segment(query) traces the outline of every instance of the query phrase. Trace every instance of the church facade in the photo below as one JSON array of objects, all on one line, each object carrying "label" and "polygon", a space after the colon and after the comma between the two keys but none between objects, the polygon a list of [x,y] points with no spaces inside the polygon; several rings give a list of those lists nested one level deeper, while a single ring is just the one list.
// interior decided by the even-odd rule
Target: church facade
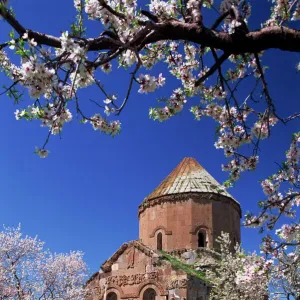
[{"label": "church facade", "polygon": [[212,249],[219,249],[215,239],[223,232],[229,232],[233,243],[240,242],[240,225],[241,211],[239,203],[229,194],[221,188],[219,183],[193,158],[184,158],[182,161],[152,193],[144,199],[138,210],[139,222],[139,239],[125,243],[106,261],[101,266],[100,271],[94,274],[87,282],[88,295],[86,300],[118,300],[122,299],[133,300],[170,300],[174,299],[189,300],[208,300],[209,286],[199,277],[184,271],[173,263],[165,259],[169,255],[186,264],[199,265],[202,269],[209,268],[213,262],[216,252]]}]

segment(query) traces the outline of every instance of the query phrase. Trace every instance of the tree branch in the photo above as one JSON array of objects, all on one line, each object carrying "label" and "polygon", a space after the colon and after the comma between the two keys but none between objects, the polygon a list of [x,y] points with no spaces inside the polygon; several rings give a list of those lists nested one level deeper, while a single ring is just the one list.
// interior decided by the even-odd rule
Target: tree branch
[{"label": "tree branch", "polygon": [[[202,25],[195,23],[184,23],[178,20],[170,19],[170,20],[151,25],[152,33],[148,35],[142,28],[136,35],[141,38],[133,38],[134,42],[130,46],[141,50],[146,44],[153,43],[160,41],[171,40],[183,40],[209,47],[222,50],[230,54],[257,53],[271,48],[294,52],[300,52],[300,30],[298,30],[282,26],[275,26],[263,28],[259,30],[250,32],[244,35],[231,35],[227,33],[209,29]],[[61,43],[59,38],[49,35],[26,29],[9,13],[7,9],[1,9],[0,14],[21,36],[27,31],[30,39],[34,38],[37,43],[57,48],[61,48]],[[88,51],[112,50],[118,47],[116,41],[107,37],[102,37],[98,38],[93,38],[77,41],[81,46],[86,46]],[[141,31],[145,37],[141,36]]]},{"label": "tree branch", "polygon": [[203,76],[199,79],[196,81],[195,86],[198,86],[208,78],[215,73],[222,64],[227,60],[230,55],[226,53],[223,53],[221,57],[216,59],[216,61],[214,65],[206,72],[204,76]]},{"label": "tree branch", "polygon": [[122,13],[116,11],[105,2],[105,0],[98,0],[98,1],[103,8],[107,9],[110,13],[119,18],[122,19],[126,20],[126,15]]}]

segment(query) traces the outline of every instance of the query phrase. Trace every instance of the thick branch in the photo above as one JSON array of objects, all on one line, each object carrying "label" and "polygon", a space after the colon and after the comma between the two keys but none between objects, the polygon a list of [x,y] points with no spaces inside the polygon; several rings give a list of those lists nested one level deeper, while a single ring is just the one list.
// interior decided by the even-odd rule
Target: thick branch
[{"label": "thick branch", "polygon": [[[300,31],[282,26],[276,26],[264,28],[256,31],[250,32],[245,35],[231,35],[227,33],[209,29],[204,26],[194,23],[184,23],[174,19],[162,22],[155,24],[151,24],[151,34],[144,33],[144,38],[133,38],[134,46],[131,42],[130,46],[140,50],[147,44],[167,40],[182,40],[196,43],[204,46],[222,50],[227,53],[232,54],[254,53],[273,48],[285,51],[300,52]],[[30,39],[33,38],[40,44],[58,48],[61,47],[60,39],[56,37],[29,30],[24,27],[6,10],[2,8],[0,15],[21,35],[27,31]],[[104,37],[94,38],[81,41],[77,42],[86,45],[89,51],[106,50],[116,49],[118,47],[113,39]],[[137,32],[137,35],[141,36],[141,32]]]},{"label": "thick branch", "polygon": [[155,32],[147,41],[147,43],[166,39],[173,40],[183,40],[192,42],[216,49],[220,49],[227,53],[238,54],[258,52],[273,48],[287,51],[300,52],[300,31],[286,27],[282,27],[276,26],[264,28],[260,30],[251,32],[245,35],[231,35],[227,33],[211,30],[203,26],[200,26],[194,23],[190,24],[186,24],[178,21],[173,20],[166,23],[161,23],[153,25],[155,28]]}]

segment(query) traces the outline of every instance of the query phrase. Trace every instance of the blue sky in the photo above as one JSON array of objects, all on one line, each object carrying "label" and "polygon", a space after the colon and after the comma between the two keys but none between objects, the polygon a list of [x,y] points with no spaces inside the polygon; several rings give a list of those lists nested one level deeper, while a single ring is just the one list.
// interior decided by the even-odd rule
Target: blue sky
[{"label": "blue sky", "polygon": [[[42,146],[48,131],[40,127],[38,122],[16,121],[13,113],[18,107],[6,96],[1,96],[0,125],[0,197],[1,201],[0,224],[15,226],[22,224],[23,232],[29,235],[38,235],[52,251],[61,252],[78,249],[85,252],[85,258],[92,273],[98,270],[100,264],[106,259],[124,242],[138,237],[137,207],[142,201],[171,171],[185,156],[193,156],[220,182],[226,180],[228,174],[221,172],[221,164],[225,162],[223,151],[214,149],[215,133],[215,125],[213,121],[204,119],[199,122],[195,121],[188,109],[168,122],[162,124],[148,120],[148,107],[155,106],[157,97],[163,95],[168,96],[173,88],[180,84],[168,75],[166,87],[156,93],[145,96],[138,94],[136,86],[130,101],[121,116],[122,134],[114,138],[100,134],[92,129],[90,125],[81,125],[76,120],[66,125],[61,139],[57,137],[52,138],[49,147],[51,152],[48,159],[43,160],[33,154],[35,146]],[[230,192],[241,204],[243,212],[250,210],[257,211],[257,201],[264,197],[258,182],[276,170],[276,162],[283,161],[285,152],[289,146],[291,134],[299,130],[299,120],[287,126],[278,125],[269,140],[261,145],[260,163],[257,171],[244,174],[242,178]],[[300,60],[299,54],[284,53],[271,50],[262,61],[270,67],[266,75],[272,95],[279,111],[284,116],[296,111],[300,111],[299,94],[300,90],[299,77],[296,73],[295,66]],[[62,1],[10,0],[21,23],[28,28],[57,35],[68,29],[75,13],[72,0]],[[109,92],[123,95],[130,77],[122,70],[101,77]],[[254,15],[250,20],[251,28],[258,28],[269,12],[269,1],[253,0]],[[242,229],[242,239],[244,247],[249,250],[257,249],[261,236],[253,229]],[[103,96],[93,89],[81,91],[80,98],[83,104],[91,99],[104,100]],[[6,40],[10,28],[0,20],[0,43]],[[101,32],[97,22],[88,22],[91,26],[89,34],[96,37]],[[20,107],[30,105],[31,101],[26,92]],[[8,82],[4,75],[0,74],[1,85]],[[239,93],[246,93],[250,86],[244,85]],[[165,67],[159,67],[155,72],[167,72]],[[191,100],[188,105],[195,105],[197,100]]]}]

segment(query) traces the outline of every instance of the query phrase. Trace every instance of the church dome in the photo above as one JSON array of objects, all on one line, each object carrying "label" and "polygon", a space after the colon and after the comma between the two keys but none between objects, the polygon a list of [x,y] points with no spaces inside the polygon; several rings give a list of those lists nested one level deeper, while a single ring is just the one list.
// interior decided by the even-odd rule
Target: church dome
[{"label": "church dome", "polygon": [[215,241],[216,237],[220,235],[222,230],[231,234],[233,241],[240,241],[240,223],[241,211],[239,203],[226,191],[220,185],[194,158],[184,158],[180,163],[143,202],[139,207],[140,235],[140,240],[145,244],[153,248],[157,248],[169,251],[182,248],[195,249],[193,248],[204,247],[213,248],[217,247]]}]

